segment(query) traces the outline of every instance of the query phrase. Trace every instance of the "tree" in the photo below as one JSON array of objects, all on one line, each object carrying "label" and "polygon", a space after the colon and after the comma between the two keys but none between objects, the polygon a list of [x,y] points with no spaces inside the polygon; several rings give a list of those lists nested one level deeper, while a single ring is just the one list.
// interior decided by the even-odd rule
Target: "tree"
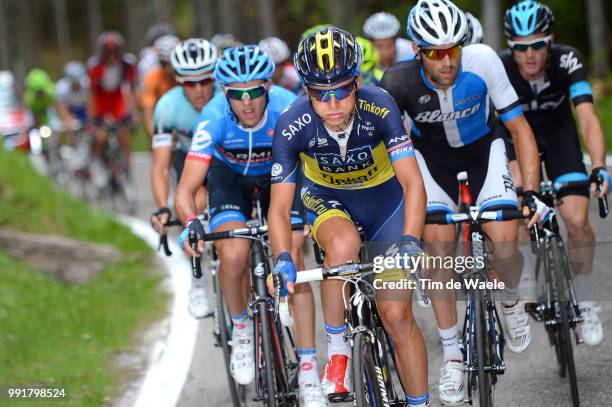
[{"label": "tree", "polygon": [[216,30],[214,15],[215,15],[214,4],[212,0],[192,0],[194,24],[196,33],[196,35],[204,38],[209,39],[213,36]]},{"label": "tree", "polygon": [[67,15],[65,0],[54,0],[53,5],[55,18],[57,38],[61,54],[64,61],[65,61],[71,58],[71,47],[69,31],[69,21]]},{"label": "tree", "polygon": [[501,34],[500,30],[501,24],[501,13],[499,0],[482,0],[481,7],[482,5],[482,22],[486,41],[488,45],[495,49],[499,49],[501,45]]},{"label": "tree", "polygon": [[10,69],[10,58],[8,41],[7,36],[4,1],[5,0],[0,0],[0,69]]},{"label": "tree", "polygon": [[102,16],[100,7],[99,0],[87,0],[88,20],[90,42],[91,50],[94,51],[98,48],[96,44],[97,38],[102,31]]},{"label": "tree", "polygon": [[273,0],[257,0],[257,7],[260,31],[260,37],[278,36],[278,29],[276,21],[276,17],[273,5]]},{"label": "tree", "polygon": [[602,78],[606,75],[609,68],[609,45],[608,41],[610,36],[606,22],[605,13],[605,8],[602,0],[586,0],[587,18],[588,23],[587,26],[589,37],[589,41],[591,56],[593,63],[593,73],[596,78]]}]

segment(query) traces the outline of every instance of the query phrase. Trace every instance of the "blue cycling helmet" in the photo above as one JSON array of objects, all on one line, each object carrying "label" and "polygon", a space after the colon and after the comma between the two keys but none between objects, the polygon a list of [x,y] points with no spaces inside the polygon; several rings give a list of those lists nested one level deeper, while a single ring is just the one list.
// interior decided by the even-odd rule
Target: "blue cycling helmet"
[{"label": "blue cycling helmet", "polygon": [[255,80],[269,80],[272,76],[275,70],[275,66],[274,62],[270,56],[255,45],[247,45],[242,47],[234,47],[228,48],[223,51],[223,56],[217,62],[214,73],[216,81],[222,85],[238,82],[243,83]]},{"label": "blue cycling helmet", "polygon": [[549,7],[541,3],[531,0],[525,0],[516,4],[506,11],[504,18],[504,33],[507,38],[527,36],[537,33],[550,33],[554,24],[554,16]]}]

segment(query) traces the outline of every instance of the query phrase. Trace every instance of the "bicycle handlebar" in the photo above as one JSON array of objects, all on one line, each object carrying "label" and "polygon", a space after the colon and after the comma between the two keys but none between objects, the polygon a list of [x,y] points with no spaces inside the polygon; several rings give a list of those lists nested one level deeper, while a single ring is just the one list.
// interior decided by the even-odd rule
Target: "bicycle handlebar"
[{"label": "bicycle handlebar", "polygon": [[526,217],[521,210],[514,209],[500,209],[502,210],[490,211],[485,211],[452,213],[444,213],[426,214],[425,224],[451,224],[469,221],[481,222],[498,221],[504,221],[516,219],[522,219]]}]

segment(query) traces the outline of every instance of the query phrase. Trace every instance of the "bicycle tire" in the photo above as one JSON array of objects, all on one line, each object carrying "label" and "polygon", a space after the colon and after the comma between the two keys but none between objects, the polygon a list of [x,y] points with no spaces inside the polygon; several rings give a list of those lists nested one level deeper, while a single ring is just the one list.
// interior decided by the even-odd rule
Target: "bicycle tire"
[{"label": "bicycle tire", "polygon": [[222,348],[225,365],[226,374],[230,391],[231,400],[234,407],[241,407],[246,406],[246,391],[245,386],[236,383],[231,373],[230,363],[231,353],[231,346],[229,342],[231,337],[231,332],[232,328],[231,321],[228,317],[230,313],[226,313],[225,304],[218,280],[215,285],[215,294],[217,298],[218,316],[220,324],[219,335],[220,333],[220,344]]},{"label": "bicycle tire", "polygon": [[553,259],[553,273],[559,310],[558,340],[558,349],[557,351],[563,366],[560,372],[562,378],[568,377],[571,391],[572,402],[575,407],[579,406],[579,391],[577,381],[571,336],[568,310],[570,306],[570,301],[567,294],[569,289],[567,285],[566,276],[566,269],[567,265],[562,262],[560,253],[562,242],[554,238],[551,242],[551,248]]},{"label": "bicycle tire", "polygon": [[488,337],[488,333],[485,328],[485,304],[482,298],[482,291],[476,290],[474,297],[475,330],[477,371],[477,380],[479,404],[482,407],[489,407],[493,405],[492,396],[492,391],[490,373],[485,370],[487,363],[491,361],[487,357],[489,344]]},{"label": "bicycle tire", "polygon": [[379,407],[389,405],[388,400],[383,399],[381,388],[381,383],[384,387],[384,378],[378,378],[383,373],[377,374],[373,353],[372,344],[366,337],[364,333],[360,332],[353,337],[352,362],[353,360],[352,368],[354,392],[354,402],[356,407],[367,407],[374,406]]},{"label": "bicycle tire", "polygon": [[257,317],[259,324],[261,342],[262,346],[264,366],[264,373],[263,377],[264,379],[262,391],[264,396],[263,400],[265,405],[269,407],[273,407],[277,406],[275,394],[275,380],[273,347],[270,329],[270,321],[268,317],[268,305],[266,302],[262,302],[257,306],[259,307]]}]

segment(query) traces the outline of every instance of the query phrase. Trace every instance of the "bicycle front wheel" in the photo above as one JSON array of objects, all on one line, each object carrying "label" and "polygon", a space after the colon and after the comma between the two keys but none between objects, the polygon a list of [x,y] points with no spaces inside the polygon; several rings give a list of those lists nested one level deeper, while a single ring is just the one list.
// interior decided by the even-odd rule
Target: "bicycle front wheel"
[{"label": "bicycle front wheel", "polygon": [[493,399],[490,372],[486,369],[491,366],[491,354],[490,350],[491,344],[486,322],[486,304],[483,299],[481,290],[477,290],[474,296],[474,312],[476,344],[477,380],[479,403],[480,407],[489,407],[493,405]]},{"label": "bicycle front wheel", "polygon": [[559,240],[551,240],[551,248],[553,259],[553,273],[551,273],[555,282],[557,304],[559,311],[559,318],[557,327],[556,350],[560,364],[560,369],[559,373],[562,378],[568,377],[570,385],[573,406],[579,406],[579,393],[576,374],[570,328],[570,309],[572,305],[569,293],[569,285],[567,279],[568,274],[566,269],[568,266],[562,259],[562,242]]},{"label": "bicycle front wheel", "polygon": [[376,351],[374,345],[364,333],[360,332],[355,335],[353,339],[352,359],[353,363],[352,374],[354,389],[355,405],[359,407],[374,406],[381,407],[389,404],[386,394],[385,381],[382,370],[376,366],[374,352]]}]

